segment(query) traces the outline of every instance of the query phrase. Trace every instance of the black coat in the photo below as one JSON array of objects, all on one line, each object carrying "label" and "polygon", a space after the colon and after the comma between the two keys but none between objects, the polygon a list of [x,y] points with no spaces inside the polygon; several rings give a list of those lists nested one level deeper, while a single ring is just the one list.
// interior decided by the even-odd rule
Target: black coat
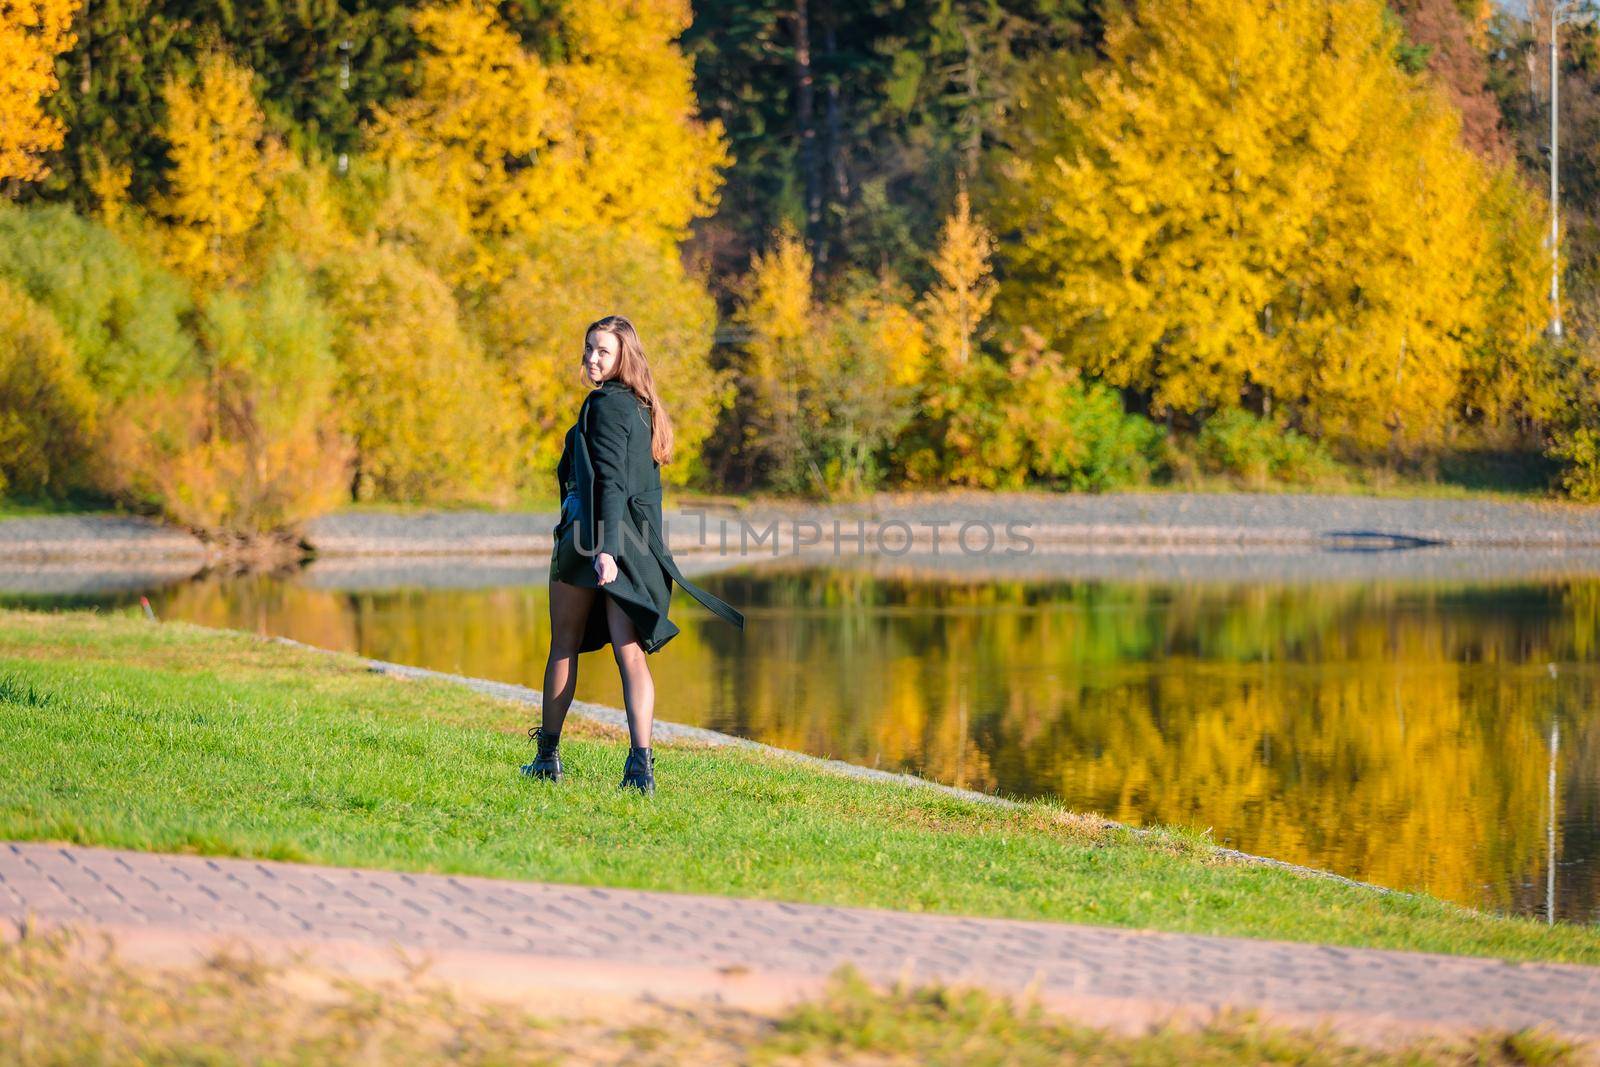
[{"label": "black coat", "polygon": [[[625,383],[613,377],[586,396],[574,426],[567,433],[557,472],[558,487],[574,480],[578,497],[578,512],[564,541],[562,522],[554,530],[557,544],[550,576],[586,588],[596,588],[616,599],[634,624],[642,648],[653,654],[681,631],[667,616],[674,580],[716,615],[743,630],[744,616],[727,603],[685,579],[664,542],[660,465],[652,456],[653,429],[649,410]],[[610,640],[603,597],[595,597],[578,651],[589,652],[605,646]],[[616,558],[618,574],[614,581],[600,587],[592,561],[600,550]]]}]

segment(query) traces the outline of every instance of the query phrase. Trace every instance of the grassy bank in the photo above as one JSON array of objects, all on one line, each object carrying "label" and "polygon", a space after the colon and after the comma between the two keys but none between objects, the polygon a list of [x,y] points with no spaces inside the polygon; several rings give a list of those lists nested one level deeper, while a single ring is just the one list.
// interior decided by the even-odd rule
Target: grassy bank
[{"label": "grassy bank", "polygon": [[126,510],[116,508],[113,504],[102,500],[84,499],[57,500],[48,498],[13,498],[0,496],[0,520],[64,515],[77,516],[101,515],[108,516],[129,514]]},{"label": "grassy bank", "polygon": [[520,779],[515,769],[531,755],[524,733],[531,710],[444,683],[402,681],[371,673],[353,657],[321,654],[246,635],[120,615],[10,613],[0,618],[0,837],[845,904],[1594,963],[1600,963],[1600,930],[1483,915],[1417,895],[1387,894],[1223,859],[1199,836],[1172,831],[1141,837],[1044,802],[1006,810],[920,788],[857,780],[777,757],[722,748],[673,746],[658,751],[659,795],[649,800],[617,791],[625,739],[572,719],[562,748],[570,774],[559,787]]},{"label": "grassy bank", "polygon": [[636,1004],[621,1013],[613,1006],[592,1016],[553,1017],[527,1005],[465,999],[422,978],[356,982],[309,966],[285,967],[235,952],[218,953],[191,967],[157,969],[131,965],[96,943],[55,934],[0,946],[0,1043],[6,1063],[33,1066],[105,1063],[265,1063],[548,1064],[552,1063],[931,1064],[1058,1064],[1062,1063],[1381,1065],[1576,1063],[1574,1047],[1535,1032],[1435,1040],[1382,1051],[1353,1047],[1334,1037],[1263,1026],[1248,1015],[1233,1015],[1201,1029],[1162,1028],[1141,1036],[1124,1036],[1073,1024],[982,991],[933,987],[875,990],[848,971],[838,973],[824,996],[769,1017],[726,1008]]}]

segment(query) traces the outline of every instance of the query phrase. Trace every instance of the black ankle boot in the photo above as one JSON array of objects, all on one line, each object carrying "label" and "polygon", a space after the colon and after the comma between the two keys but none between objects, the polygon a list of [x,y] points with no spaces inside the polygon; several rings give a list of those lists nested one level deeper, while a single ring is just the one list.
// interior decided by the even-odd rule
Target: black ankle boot
[{"label": "black ankle boot", "polygon": [[537,741],[537,753],[534,761],[521,767],[521,773],[525,776],[541,780],[560,781],[563,773],[558,751],[559,733],[549,736],[544,735],[541,727],[534,727],[529,730],[530,739]]},{"label": "black ankle boot", "polygon": [[647,795],[654,794],[655,784],[653,773],[653,753],[649,747],[631,747],[624,766],[624,774],[619,788],[634,788]]}]

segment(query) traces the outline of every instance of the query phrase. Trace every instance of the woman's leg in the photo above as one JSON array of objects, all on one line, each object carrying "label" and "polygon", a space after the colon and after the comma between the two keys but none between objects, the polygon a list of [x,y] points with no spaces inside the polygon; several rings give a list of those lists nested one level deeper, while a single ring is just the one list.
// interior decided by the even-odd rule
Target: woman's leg
[{"label": "woman's leg", "polygon": [[567,713],[574,698],[579,649],[593,601],[597,591],[554,580],[550,582],[549,607],[551,634],[549,653],[544,676],[541,732],[547,737],[559,735]]},{"label": "woman's leg", "polygon": [[654,687],[645,652],[639,643],[634,625],[614,597],[606,596],[606,611],[610,639],[621,676],[625,706],[632,747],[650,748],[653,722]]}]

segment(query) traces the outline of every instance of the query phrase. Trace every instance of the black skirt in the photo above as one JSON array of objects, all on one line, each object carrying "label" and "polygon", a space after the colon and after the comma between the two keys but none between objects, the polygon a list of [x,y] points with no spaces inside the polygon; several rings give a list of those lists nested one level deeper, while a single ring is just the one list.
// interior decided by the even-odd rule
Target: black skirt
[{"label": "black skirt", "polygon": [[582,585],[582,575],[586,570],[590,579],[587,587],[595,587],[592,557],[584,557],[577,549],[574,540],[576,525],[576,487],[569,482],[563,485],[564,493],[559,520],[553,531],[553,544],[549,570],[550,581],[561,581],[575,585]]},{"label": "black skirt", "polygon": [[585,555],[578,550],[576,542],[577,521],[567,519],[556,528],[549,570],[549,579],[585,588],[599,588],[592,555]]}]

